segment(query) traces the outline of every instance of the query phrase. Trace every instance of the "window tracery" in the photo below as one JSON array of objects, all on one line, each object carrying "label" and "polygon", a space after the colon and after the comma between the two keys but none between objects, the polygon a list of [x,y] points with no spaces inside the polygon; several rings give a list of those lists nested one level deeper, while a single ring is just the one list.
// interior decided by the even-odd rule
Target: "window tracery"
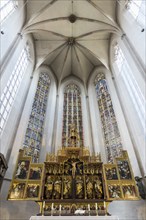
[{"label": "window tracery", "polygon": [[97,96],[97,100],[100,114],[104,139],[105,144],[107,161],[110,163],[112,163],[114,158],[121,155],[122,147],[122,146],[119,129],[118,130],[118,125],[116,119],[115,113],[114,111],[112,102],[111,97],[109,93],[106,80],[105,75],[104,73],[99,73],[96,77],[94,82]]},{"label": "window tracery", "polygon": [[115,63],[118,68],[119,72],[120,73],[122,78],[124,82],[128,92],[131,98],[135,108],[138,114],[138,116],[140,120],[142,126],[145,130],[145,107],[146,103],[143,95],[136,80],[130,67],[123,52],[120,47],[118,43],[117,42],[114,46],[114,51]]},{"label": "window tracery", "polygon": [[23,145],[25,152],[26,155],[31,156],[32,156],[33,162],[38,162],[39,158],[40,148],[41,150],[41,144],[43,133],[43,128],[46,110],[47,106],[47,102],[50,85],[50,79],[47,73],[40,73],[40,74],[36,91],[29,120],[27,128]]},{"label": "window tracery", "polygon": [[62,145],[66,147],[70,146],[70,144],[68,138],[70,134],[70,130],[72,125],[74,126],[79,135],[79,138],[75,145],[76,146],[81,147],[79,146],[83,146],[83,133],[82,118],[82,114],[81,97],[81,93],[80,88],[76,85],[72,83],[65,87],[64,95],[63,114],[63,122],[62,141]]},{"label": "window tracery", "polygon": [[16,63],[8,81],[6,86],[5,87],[0,99],[0,118],[1,122],[0,127],[0,131],[1,135],[3,131],[8,118],[9,114],[11,110],[17,93],[22,80],[25,72],[28,65],[29,57],[30,56],[29,51],[29,46],[26,46],[22,51]]},{"label": "window tracery", "polygon": [[145,1],[141,0],[126,0],[125,7],[127,9],[137,22],[137,23],[143,27],[145,26],[145,21],[146,17],[145,10]]},{"label": "window tracery", "polygon": [[13,13],[18,6],[18,1],[12,0],[1,0],[0,12],[1,14],[0,19],[1,23],[6,20],[9,16],[10,15]]}]

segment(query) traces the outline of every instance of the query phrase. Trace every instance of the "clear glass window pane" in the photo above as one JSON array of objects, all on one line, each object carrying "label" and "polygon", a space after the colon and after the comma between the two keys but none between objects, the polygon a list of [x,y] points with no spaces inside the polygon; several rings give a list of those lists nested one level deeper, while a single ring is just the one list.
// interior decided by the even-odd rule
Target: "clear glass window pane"
[{"label": "clear glass window pane", "polygon": [[145,10],[146,12],[145,4],[145,0],[129,0],[131,1],[127,1],[126,6],[126,7],[129,11],[131,14],[139,24],[141,26],[144,28],[145,26],[146,13]]},{"label": "clear glass window pane", "polygon": [[[123,79],[126,86],[127,90],[128,91],[133,103],[135,108],[137,112],[142,126],[145,127],[145,110],[144,112],[145,106],[145,102],[144,97],[141,92],[139,87],[135,79],[131,69],[121,49],[117,43],[116,47],[118,47],[118,55],[117,52],[117,48],[113,48],[116,49],[116,58],[115,62]],[[123,66],[119,66],[119,60],[123,59],[121,60],[123,60],[122,65]]]},{"label": "clear glass window pane", "polygon": [[8,114],[6,110],[3,115],[3,118],[6,119],[7,118],[7,114]]},{"label": "clear glass window pane", "polygon": [[13,13],[13,10],[14,12],[18,4],[18,2],[13,0],[1,0],[0,5],[0,12],[1,16],[0,17],[0,21],[2,22]]},{"label": "clear glass window pane", "polygon": [[6,106],[7,101],[6,97],[3,102],[3,105]]},{"label": "clear glass window pane", "polygon": [[11,96],[9,100],[10,106],[12,104],[13,100],[13,98]]},{"label": "clear glass window pane", "polygon": [[1,104],[0,113],[3,114],[4,108],[3,104],[2,106]]},{"label": "clear glass window pane", "polygon": [[0,120],[0,124],[1,128],[3,128],[5,121],[3,118]]},{"label": "clear glass window pane", "polygon": [[[6,120],[6,118],[9,113],[11,109],[12,105],[13,102],[19,87],[22,79],[22,77],[25,71],[27,66],[25,66],[25,70],[23,67],[23,71],[21,71],[22,67],[21,63],[23,62],[24,57],[23,53],[24,54],[27,52],[23,49],[19,58],[10,77],[6,87],[5,86],[4,91],[1,96],[2,105],[6,108],[3,111],[3,116]],[[21,77],[19,75],[19,80],[18,78],[19,72],[22,72]],[[3,125],[4,127],[4,124]]]}]

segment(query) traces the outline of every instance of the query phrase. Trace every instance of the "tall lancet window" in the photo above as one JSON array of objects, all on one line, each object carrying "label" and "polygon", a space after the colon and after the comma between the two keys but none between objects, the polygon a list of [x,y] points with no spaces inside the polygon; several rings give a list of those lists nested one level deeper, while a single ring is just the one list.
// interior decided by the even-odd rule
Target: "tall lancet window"
[{"label": "tall lancet window", "polygon": [[145,0],[126,0],[125,6],[128,11],[129,9],[129,11],[133,17],[134,17],[138,24],[144,28],[146,23],[145,22],[146,17],[145,6]]},{"label": "tall lancet window", "polygon": [[146,116],[145,118],[146,104],[146,103],[144,95],[143,95],[135,77],[129,64],[123,52],[118,43],[116,43],[114,47],[114,51],[115,63],[123,80],[127,90],[130,96],[133,103],[134,107],[136,110],[142,126],[145,131]]},{"label": "tall lancet window", "polygon": [[26,155],[31,156],[32,156],[33,162],[38,162],[41,146],[43,132],[43,128],[46,110],[47,104],[48,95],[49,91],[50,83],[50,79],[47,73],[40,73],[37,88],[34,99],[31,112],[29,119],[28,126],[26,131],[25,138],[23,146]]},{"label": "tall lancet window", "polygon": [[29,62],[29,56],[30,58],[29,51],[29,46],[26,46],[22,51],[13,69],[9,79],[6,86],[5,87],[3,93],[1,93],[0,102],[0,122],[1,120],[0,127],[0,133],[2,134],[3,131],[5,126],[14,103],[15,99],[20,88],[20,86]]},{"label": "tall lancet window", "polygon": [[[82,116],[82,112],[81,97],[81,93],[80,88],[76,85],[72,83],[73,84],[70,84],[65,87],[64,96],[63,115],[63,122],[62,141],[62,145],[66,147],[71,146],[75,146],[79,147],[83,146],[83,135]],[[74,135],[76,136],[76,140],[73,140],[71,144],[70,142],[71,128],[73,128]]]},{"label": "tall lancet window", "polygon": [[98,103],[101,120],[103,133],[104,137],[106,151],[107,161],[110,163],[112,163],[114,158],[121,155],[122,145],[119,131],[118,126],[116,119],[115,113],[114,111],[112,102],[111,97],[109,93],[106,80],[105,75],[104,73],[100,73],[96,76],[95,81],[95,85],[97,96],[97,101]]},{"label": "tall lancet window", "polygon": [[1,13],[0,19],[1,24],[6,19],[15,11],[18,6],[18,1],[12,0],[1,0],[0,5],[0,15]]}]

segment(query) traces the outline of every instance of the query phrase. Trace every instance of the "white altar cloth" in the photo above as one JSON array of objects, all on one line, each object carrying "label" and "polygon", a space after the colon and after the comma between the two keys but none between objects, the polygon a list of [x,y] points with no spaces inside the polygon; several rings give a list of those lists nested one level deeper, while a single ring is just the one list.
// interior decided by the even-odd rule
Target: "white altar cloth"
[{"label": "white altar cloth", "polygon": [[116,216],[33,216],[29,219],[32,220],[118,220],[120,219]]}]

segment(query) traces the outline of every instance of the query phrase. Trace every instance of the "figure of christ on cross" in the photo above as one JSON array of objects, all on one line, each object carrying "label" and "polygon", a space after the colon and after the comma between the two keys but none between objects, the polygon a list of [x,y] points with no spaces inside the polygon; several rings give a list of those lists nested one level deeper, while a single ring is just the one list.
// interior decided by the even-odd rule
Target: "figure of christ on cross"
[{"label": "figure of christ on cross", "polygon": [[[75,179],[76,169],[78,169],[76,168],[76,164],[79,163],[80,161],[72,161],[72,162],[67,162],[67,164],[66,165],[67,167],[66,168],[68,168],[69,170],[66,170],[66,173],[68,173],[68,172],[70,170],[72,174],[73,179]],[[71,168],[68,166],[70,164],[72,166]],[[68,165],[67,164],[68,164]]]}]

